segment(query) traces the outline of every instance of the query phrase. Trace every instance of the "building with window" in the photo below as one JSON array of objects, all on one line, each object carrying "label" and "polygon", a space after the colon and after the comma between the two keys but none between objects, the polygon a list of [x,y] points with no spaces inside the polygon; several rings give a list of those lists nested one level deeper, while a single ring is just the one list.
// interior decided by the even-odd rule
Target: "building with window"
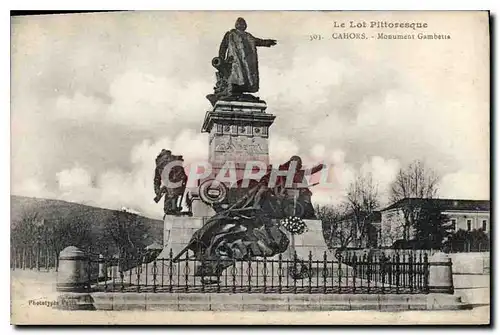
[{"label": "building with window", "polygon": [[447,216],[454,227],[455,231],[462,230],[469,231],[478,230],[482,230],[489,235],[490,229],[490,200],[470,200],[448,199],[433,199],[405,198],[381,210],[380,235],[381,246],[390,246],[397,240],[403,239],[408,240],[412,239],[415,233],[411,227],[405,227],[405,210],[418,210],[423,207],[440,209],[441,213]]}]

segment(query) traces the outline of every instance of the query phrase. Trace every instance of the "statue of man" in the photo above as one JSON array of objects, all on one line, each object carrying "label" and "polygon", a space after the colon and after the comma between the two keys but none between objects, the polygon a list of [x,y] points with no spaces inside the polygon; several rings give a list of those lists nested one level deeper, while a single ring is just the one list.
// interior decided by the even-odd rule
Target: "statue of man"
[{"label": "statue of man", "polygon": [[236,20],[235,28],[226,33],[220,45],[219,53],[219,57],[222,62],[227,65],[228,69],[227,78],[227,87],[226,95],[229,96],[239,95],[245,92],[253,93],[259,91],[259,77],[258,66],[257,47],[269,47],[276,45],[277,41],[272,39],[263,39],[257,38],[245,31],[247,27],[246,21],[241,17]]},{"label": "statue of man", "polygon": [[162,149],[156,158],[155,162],[156,164],[154,178],[154,191],[156,195],[155,202],[158,202],[163,194],[167,191],[162,185],[162,174],[163,170],[168,163],[172,160],[172,155],[170,150]]},{"label": "statue of man", "polygon": [[[165,195],[164,204],[164,213],[167,214],[176,215],[180,213],[181,208],[181,204],[179,204],[179,199],[181,199],[186,187],[187,177],[182,166],[183,159],[182,156],[176,156],[172,155],[171,151],[163,149],[157,157],[156,162],[154,181],[154,189],[156,196],[154,199],[155,202],[159,202],[162,196]],[[164,171],[168,164],[177,161],[172,168],[167,171]],[[173,187],[168,182],[179,184],[179,186]]]}]

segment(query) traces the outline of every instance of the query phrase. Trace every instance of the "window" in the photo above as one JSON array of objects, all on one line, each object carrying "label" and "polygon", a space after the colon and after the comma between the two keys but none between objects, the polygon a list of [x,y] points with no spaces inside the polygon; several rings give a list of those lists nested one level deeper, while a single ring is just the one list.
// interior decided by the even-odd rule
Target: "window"
[{"label": "window", "polygon": [[482,230],[485,231],[487,230],[487,220],[482,220]]},{"label": "window", "polygon": [[454,230],[456,230],[456,219],[451,219],[451,228]]},{"label": "window", "polygon": [[471,231],[472,220],[471,219],[467,219],[467,231]]}]

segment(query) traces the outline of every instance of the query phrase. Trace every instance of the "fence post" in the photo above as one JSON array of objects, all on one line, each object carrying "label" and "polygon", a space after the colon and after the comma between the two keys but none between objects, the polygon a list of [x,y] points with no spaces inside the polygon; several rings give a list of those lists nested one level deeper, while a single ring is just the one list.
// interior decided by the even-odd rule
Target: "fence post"
[{"label": "fence post", "polygon": [[263,289],[264,293],[266,293],[267,277],[267,258],[268,257],[264,256],[263,271]]},{"label": "fence post", "polygon": [[78,248],[70,245],[60,252],[59,257],[59,264],[60,266],[57,278],[56,288],[59,293],[57,308],[65,310],[95,310],[93,304],[93,300],[88,289],[89,284],[87,271],[89,271],[87,264],[89,261],[89,255],[87,255]]},{"label": "fence post", "polygon": [[38,244],[38,247],[36,249],[36,265],[37,271],[40,271],[40,248]]},{"label": "fence post", "polygon": [[49,266],[49,250],[48,248],[44,249],[46,250],[45,253],[46,251],[45,256],[45,268],[48,272]]},{"label": "fence post", "polygon": [[351,259],[351,265],[353,269],[353,275],[352,279],[353,285],[353,292],[357,291],[356,290],[356,278],[358,274],[357,272],[358,270],[357,257],[355,251]]},{"label": "fence post", "polygon": [[294,249],[294,254],[293,270],[294,271],[293,273],[294,289],[293,293],[297,294],[297,270],[298,268],[297,263],[297,259],[298,257],[296,252]]},{"label": "fence post", "polygon": [[311,293],[312,291],[312,252],[310,249],[308,257],[308,277],[309,281],[308,292]]},{"label": "fence post", "polygon": [[[172,288],[173,270],[173,253],[172,248],[170,248],[169,253],[169,268],[168,266],[169,272],[169,291],[170,293],[172,292]],[[203,280],[203,275],[202,278]],[[202,265],[203,267],[203,264]]]},{"label": "fence post", "polygon": [[237,270],[236,265],[237,267],[236,261],[237,260],[233,259],[232,272],[232,292],[235,293],[236,291],[236,278]]},{"label": "fence post", "polygon": [[[401,261],[399,253],[396,253],[395,258],[395,277],[396,293],[399,293],[399,291],[401,284],[400,278],[401,276]],[[404,262],[404,257],[403,260]]]},{"label": "fence post", "polygon": [[[156,289],[157,273],[157,260],[158,259],[154,258],[153,263],[153,292],[156,293]],[[147,263],[146,266],[148,265]]]},{"label": "fence post", "polygon": [[[365,276],[367,280],[367,288],[368,294],[370,291],[371,271],[371,261],[369,258],[365,250],[365,252],[362,259],[362,268]],[[363,275],[362,278],[363,280]]]},{"label": "fence post", "polygon": [[282,263],[282,255],[281,252],[278,256],[278,293],[281,293],[282,291],[282,270],[283,272]]},{"label": "fence post", "polygon": [[387,274],[386,267],[387,267],[386,262],[386,257],[384,252],[382,252],[380,256],[379,254],[378,260],[379,264],[379,268],[382,286],[381,289],[382,293],[384,293],[386,280],[386,272]]},{"label": "fence post", "polygon": [[[14,246],[11,251],[12,252],[11,255],[12,269],[15,270],[17,264],[16,259],[17,255],[16,253],[16,249]],[[12,257],[13,254],[13,259]]]},{"label": "fence post", "polygon": [[[323,293],[326,294],[327,288],[327,276],[328,272],[327,263],[327,255],[326,251],[324,251],[323,258],[323,273],[322,271],[323,277]],[[333,280],[333,274],[332,276],[332,282]]]},{"label": "fence post", "polygon": [[452,272],[452,263],[451,259],[446,253],[439,252],[431,256],[429,264],[429,277],[428,281],[429,285],[429,293],[444,293],[453,294],[454,290]]}]

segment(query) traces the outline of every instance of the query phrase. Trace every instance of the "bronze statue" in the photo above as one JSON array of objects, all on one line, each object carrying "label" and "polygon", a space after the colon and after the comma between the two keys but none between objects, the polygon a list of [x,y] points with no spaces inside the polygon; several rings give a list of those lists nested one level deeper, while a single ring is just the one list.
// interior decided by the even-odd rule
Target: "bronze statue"
[{"label": "bronze statue", "polygon": [[[182,165],[183,160],[182,156],[178,156],[172,155],[170,150],[161,149],[162,150],[156,159],[156,164],[154,180],[154,189],[156,196],[154,200],[157,204],[161,199],[163,195],[165,195],[164,206],[164,213],[171,215],[180,215],[182,207],[182,199],[187,183],[187,176]],[[168,172],[168,174],[164,173],[165,167],[170,163],[178,160],[178,164],[174,165]],[[180,183],[180,186],[172,187],[169,186],[170,183]]]},{"label": "bronze statue", "polygon": [[219,52],[219,56],[212,60],[212,65],[218,70],[216,87],[214,87],[214,93],[207,96],[213,106],[217,100],[223,99],[231,100],[235,99],[254,100],[259,99],[247,93],[256,93],[259,89],[259,77],[258,64],[257,47],[270,47],[276,45],[277,41],[272,39],[263,39],[257,38],[245,31],[247,27],[246,21],[242,18],[238,18],[235,24],[235,28],[226,33],[220,45]]}]

